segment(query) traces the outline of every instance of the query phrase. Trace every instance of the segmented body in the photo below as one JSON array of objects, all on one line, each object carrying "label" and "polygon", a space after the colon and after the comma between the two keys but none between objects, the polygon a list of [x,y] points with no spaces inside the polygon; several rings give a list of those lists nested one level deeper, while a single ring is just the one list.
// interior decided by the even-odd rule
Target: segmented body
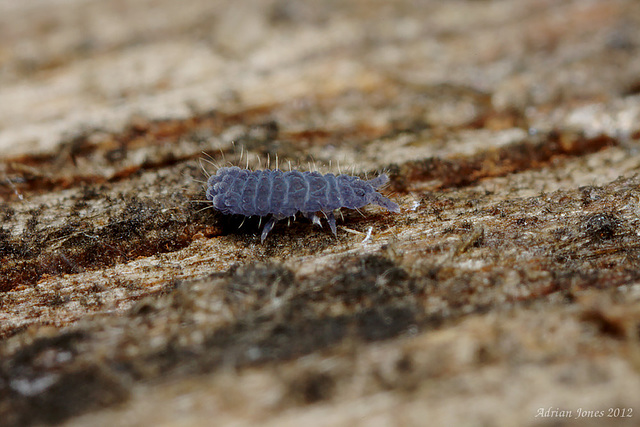
[{"label": "segmented body", "polygon": [[263,229],[262,242],[276,222],[281,219],[292,216],[299,212],[312,219],[314,223],[320,224],[320,219],[317,213],[322,212],[328,219],[332,232],[336,235],[336,226],[333,211],[340,208],[357,209],[371,203],[377,204],[393,212],[399,212],[399,206],[382,195],[375,190],[389,181],[385,173],[367,182],[355,176],[327,174],[323,175],[318,172],[310,172],[271,170],[259,170],[253,171],[236,167],[223,167],[208,179],[206,197],[211,200],[215,209],[225,214],[237,214],[247,216],[272,216]]}]

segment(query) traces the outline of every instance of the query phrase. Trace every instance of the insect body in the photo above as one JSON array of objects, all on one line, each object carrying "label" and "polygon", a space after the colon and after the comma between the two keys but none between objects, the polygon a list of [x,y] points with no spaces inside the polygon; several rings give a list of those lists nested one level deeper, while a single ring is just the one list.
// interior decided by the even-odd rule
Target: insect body
[{"label": "insect body", "polygon": [[213,207],[224,214],[237,214],[247,216],[271,216],[263,228],[261,238],[263,242],[277,221],[300,212],[320,226],[320,217],[316,214],[321,211],[328,220],[332,232],[336,236],[336,222],[333,211],[340,208],[356,209],[372,203],[383,207],[390,211],[399,213],[399,206],[375,190],[388,181],[388,177],[383,174],[371,180],[366,181],[354,176],[329,174],[323,175],[318,172],[308,172],[272,170],[259,170],[253,171],[236,167],[223,167],[208,179],[206,197],[213,202]]}]

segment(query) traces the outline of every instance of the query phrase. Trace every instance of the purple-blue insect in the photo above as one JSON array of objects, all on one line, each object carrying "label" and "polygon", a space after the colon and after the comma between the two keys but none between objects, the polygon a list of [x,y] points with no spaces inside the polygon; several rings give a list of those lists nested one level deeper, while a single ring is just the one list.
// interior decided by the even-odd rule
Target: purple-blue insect
[{"label": "purple-blue insect", "polygon": [[389,181],[385,173],[367,182],[357,177],[341,174],[336,176],[330,173],[323,175],[318,172],[308,172],[272,170],[257,170],[253,171],[236,167],[224,167],[208,178],[206,197],[213,202],[213,207],[224,214],[237,214],[247,216],[271,216],[262,230],[261,241],[263,242],[277,221],[295,215],[299,212],[320,226],[320,217],[316,214],[321,211],[328,220],[332,233],[336,235],[336,221],[332,211],[341,208],[357,209],[372,203],[396,213],[400,212],[399,206],[375,190]]}]

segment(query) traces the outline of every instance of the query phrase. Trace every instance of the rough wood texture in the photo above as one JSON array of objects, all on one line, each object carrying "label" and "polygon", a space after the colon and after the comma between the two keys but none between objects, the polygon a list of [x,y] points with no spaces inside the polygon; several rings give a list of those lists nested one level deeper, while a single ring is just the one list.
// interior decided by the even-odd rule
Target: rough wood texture
[{"label": "rough wood texture", "polygon": [[[78,1],[20,2],[0,0],[0,397],[0,426],[40,423],[75,425],[252,425],[425,425],[635,425],[640,415],[640,204],[640,30],[640,5],[636,0],[402,1]],[[226,218],[204,207],[200,159],[239,163],[241,148],[252,164],[279,156],[280,165],[349,167],[362,176],[386,169],[392,180],[385,193],[402,206],[399,216],[371,206],[363,214],[345,211],[336,238],[304,219],[277,225],[262,246],[256,219]],[[572,418],[536,417],[541,408],[572,412]],[[632,409],[632,418],[607,418],[609,408]],[[579,410],[603,411],[604,418],[575,419]]]}]

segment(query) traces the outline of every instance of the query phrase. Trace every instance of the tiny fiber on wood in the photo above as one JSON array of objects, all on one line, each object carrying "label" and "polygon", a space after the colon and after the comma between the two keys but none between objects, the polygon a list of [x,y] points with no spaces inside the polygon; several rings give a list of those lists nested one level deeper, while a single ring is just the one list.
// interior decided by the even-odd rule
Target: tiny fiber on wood
[{"label": "tiny fiber on wood", "polygon": [[278,220],[295,215],[300,212],[315,223],[320,224],[320,217],[316,214],[321,211],[327,218],[332,232],[336,236],[336,223],[333,211],[340,208],[356,209],[373,203],[399,214],[399,206],[375,190],[389,181],[385,173],[371,180],[366,181],[354,176],[327,174],[323,175],[318,172],[310,172],[271,170],[249,170],[236,167],[224,167],[208,178],[206,196],[213,204],[214,208],[224,214],[236,214],[246,216],[272,216],[263,228],[261,239],[263,241]]}]

